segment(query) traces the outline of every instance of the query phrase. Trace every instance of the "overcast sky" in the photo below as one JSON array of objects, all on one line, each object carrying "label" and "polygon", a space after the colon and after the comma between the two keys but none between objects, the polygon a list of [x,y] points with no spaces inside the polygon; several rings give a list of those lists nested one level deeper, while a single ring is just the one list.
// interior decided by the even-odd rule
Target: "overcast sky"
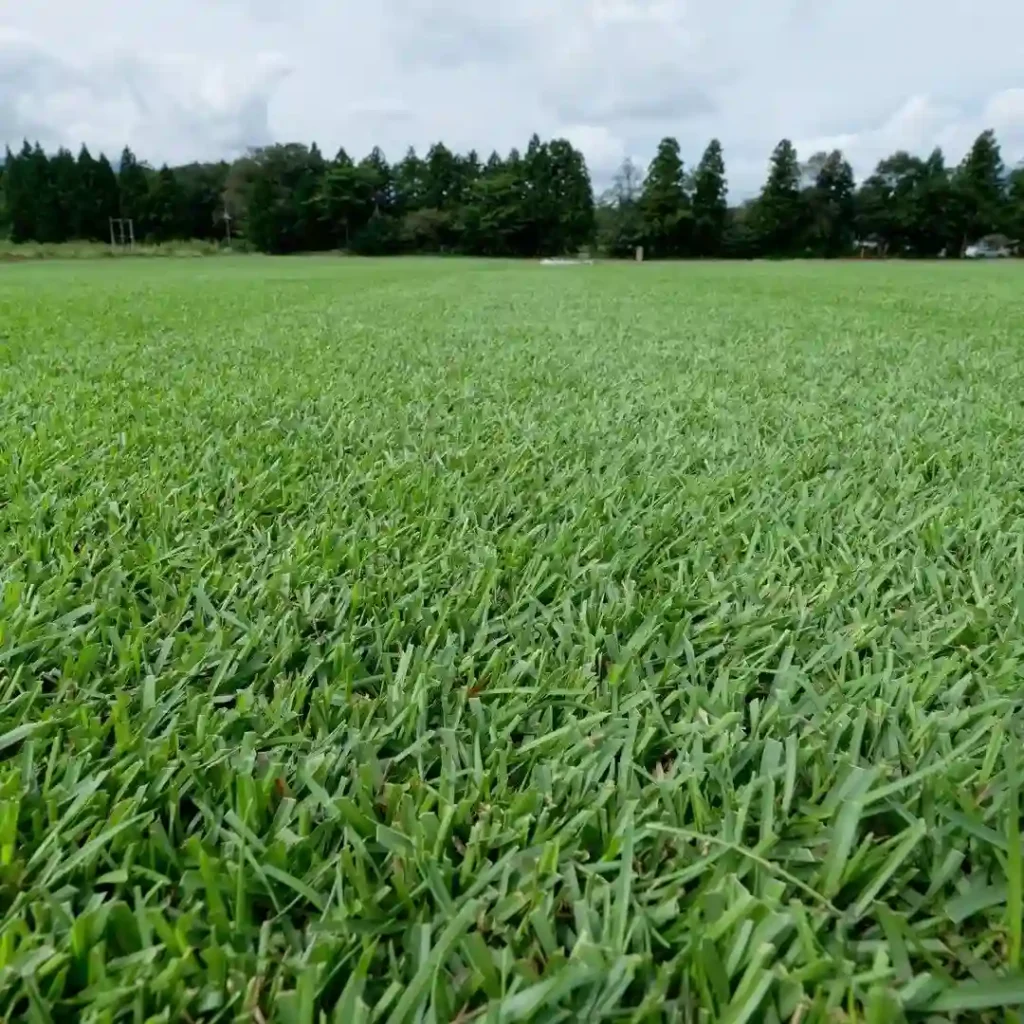
[{"label": "overcast sky", "polygon": [[267,141],[317,141],[329,156],[342,144],[356,157],[378,144],[394,160],[412,143],[421,150],[439,138],[458,150],[523,147],[531,133],[567,136],[585,152],[597,185],[605,183],[626,154],[646,163],[662,135],[678,136],[687,162],[695,162],[712,134],[723,140],[733,194],[748,194],[761,184],[772,145],[788,135],[805,158],[817,149],[841,146],[861,174],[897,147],[924,152],[939,144],[956,161],[982,127],[995,127],[1010,165],[1024,157],[1024,2],[1020,0],[618,0],[248,0],[0,0],[0,140],[17,146],[25,135],[49,147],[86,144],[114,156],[126,142],[151,163],[228,157]]}]

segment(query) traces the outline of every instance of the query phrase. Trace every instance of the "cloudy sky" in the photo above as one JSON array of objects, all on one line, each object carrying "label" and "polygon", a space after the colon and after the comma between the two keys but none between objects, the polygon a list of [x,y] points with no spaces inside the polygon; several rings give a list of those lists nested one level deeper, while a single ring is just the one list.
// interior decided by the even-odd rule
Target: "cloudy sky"
[{"label": "cloudy sky", "polygon": [[584,149],[597,184],[605,183],[626,154],[645,162],[663,134],[678,136],[687,159],[694,162],[712,134],[722,138],[734,194],[749,194],[762,182],[769,152],[781,136],[791,137],[804,157],[825,147],[842,146],[860,174],[897,147],[923,151],[940,144],[955,161],[984,126],[997,129],[1008,164],[1024,157],[1024,3],[1017,0],[624,0],[266,0],[0,0],[0,140],[16,146],[25,135],[48,146],[88,144],[113,155],[127,142],[150,163],[228,157],[265,141],[316,141],[331,156],[340,144],[359,156],[378,143],[391,159],[440,139],[455,149],[501,150],[524,145],[530,134],[564,135]]}]

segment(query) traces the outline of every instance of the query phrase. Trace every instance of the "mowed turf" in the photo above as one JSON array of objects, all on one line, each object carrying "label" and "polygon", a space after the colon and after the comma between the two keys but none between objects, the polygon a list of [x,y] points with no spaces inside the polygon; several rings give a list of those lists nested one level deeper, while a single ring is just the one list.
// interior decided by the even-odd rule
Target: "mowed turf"
[{"label": "mowed turf", "polygon": [[1020,788],[1024,770],[1024,265],[865,264],[539,266],[457,262],[258,258],[0,266],[0,1020],[337,1022],[716,1021],[994,1019],[1023,1002]]}]

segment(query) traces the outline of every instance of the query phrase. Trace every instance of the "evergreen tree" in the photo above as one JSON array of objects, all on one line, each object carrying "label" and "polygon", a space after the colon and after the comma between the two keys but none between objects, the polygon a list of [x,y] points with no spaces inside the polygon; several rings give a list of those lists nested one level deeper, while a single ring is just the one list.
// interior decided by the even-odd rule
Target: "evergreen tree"
[{"label": "evergreen tree", "polygon": [[109,160],[102,152],[96,162],[94,182],[94,215],[88,223],[88,233],[85,237],[97,240],[107,239],[109,233],[109,219],[118,215],[120,197],[117,177]]},{"label": "evergreen tree", "polygon": [[640,200],[640,207],[643,223],[644,244],[650,255],[660,258],[679,256],[687,254],[692,228],[692,214],[685,188],[684,170],[678,140],[667,136],[661,142],[647,173]]},{"label": "evergreen tree", "polygon": [[147,208],[149,200],[149,184],[146,169],[138,162],[130,147],[125,147],[122,153],[118,175],[119,205],[119,217],[132,219],[135,237],[141,239],[148,233]]},{"label": "evergreen tree", "polygon": [[959,168],[955,179],[957,191],[963,204],[965,241],[972,242],[988,234],[999,232],[1004,228],[1007,210],[1005,170],[999,145],[992,130],[986,130],[978,136]]},{"label": "evergreen tree", "polygon": [[517,149],[512,149],[507,159],[502,159],[497,153],[493,153],[473,186],[463,217],[466,251],[482,255],[499,256],[523,255],[534,242],[529,210],[530,196],[530,184],[527,178],[524,162]]},{"label": "evergreen tree", "polygon": [[474,149],[463,157],[456,157],[459,172],[460,202],[464,204],[468,199],[469,193],[474,183],[478,180],[483,169],[478,154]]},{"label": "evergreen tree", "polygon": [[761,250],[765,255],[792,256],[799,252],[805,231],[806,218],[801,195],[801,171],[795,148],[788,139],[782,139],[772,154],[768,178],[755,207],[755,224]]},{"label": "evergreen tree", "polygon": [[[0,167],[0,238],[8,238],[10,230],[10,219],[9,208],[6,191],[7,187],[6,177],[7,171],[6,160]],[[6,154],[7,161],[11,159],[11,155],[8,147]]]},{"label": "evergreen tree", "polygon": [[360,165],[365,172],[373,190],[374,213],[384,216],[393,214],[395,205],[395,185],[392,170],[380,147],[374,147],[372,151],[361,161]]},{"label": "evergreen tree", "polygon": [[855,211],[855,182],[852,168],[838,149],[828,154],[818,169],[810,196],[811,234],[812,246],[817,255],[827,257],[836,257],[851,252],[854,240]]},{"label": "evergreen tree", "polygon": [[572,252],[596,240],[609,255],[628,256],[642,243],[653,257],[795,255],[837,256],[852,250],[856,239],[874,240],[883,253],[912,256],[959,255],[965,244],[990,234],[1024,235],[1024,167],[1008,175],[993,131],[980,134],[958,168],[949,170],[940,149],[923,158],[900,151],[891,155],[856,189],[850,166],[839,151],[816,153],[802,166],[791,143],[783,139],[773,151],[768,178],[757,199],[729,210],[722,147],[713,138],[690,176],[686,173],[677,140],[663,138],[645,178],[629,161],[596,208],[586,161],[567,140],[532,137],[523,151],[512,149],[506,159],[494,152],[483,164],[475,150],[461,156],[437,141],[422,160],[412,148],[392,167],[378,148],[356,164],[342,148],[332,162],[325,161],[316,145],[276,145],[257,150],[231,164],[193,164],[151,172],[126,146],[116,173],[104,155],[95,160],[84,145],[75,159],[65,148],[51,154],[28,142],[0,163],[0,230],[18,241],[108,238],[110,215],[133,218],[136,238],[221,238],[229,215],[233,237],[246,236],[256,247],[282,253],[342,246],[358,252],[445,251],[528,257]]},{"label": "evergreen tree", "polygon": [[271,253],[288,251],[280,213],[281,206],[279,185],[269,167],[257,165],[247,195],[247,233],[251,242],[261,251]]},{"label": "evergreen tree", "polygon": [[30,179],[30,168],[32,148],[26,139],[20,152],[16,155],[7,149],[5,163],[5,188],[7,203],[9,228],[11,240],[16,243],[28,242],[35,238],[35,208]]},{"label": "evergreen tree", "polygon": [[298,251],[320,251],[331,247],[331,242],[325,230],[318,205],[318,200],[327,164],[315,142],[304,153],[300,153],[294,173],[294,182],[290,184],[291,198],[294,214],[294,249]]},{"label": "evergreen tree", "polygon": [[1008,214],[1007,218],[1008,232],[1020,247],[1024,244],[1024,163],[1009,174],[1008,201]]},{"label": "evergreen tree", "polygon": [[961,254],[959,244],[964,232],[965,205],[956,192],[941,149],[935,148],[926,160],[921,161],[918,167],[906,220],[911,254],[921,257],[934,257],[942,253],[954,256]]},{"label": "evergreen tree", "polygon": [[226,233],[224,215],[225,205],[223,197],[229,168],[225,162],[205,164],[195,163],[173,168],[183,199],[182,238],[224,240]]},{"label": "evergreen tree", "polygon": [[554,205],[554,192],[552,186],[553,169],[550,148],[536,133],[530,139],[522,159],[522,167],[526,188],[526,201],[522,216],[524,230],[518,254],[525,256],[554,255],[561,252],[557,235],[558,212]]},{"label": "evergreen tree", "polygon": [[555,139],[548,145],[550,207],[554,214],[544,246],[547,251],[569,254],[576,252],[592,240],[595,226],[595,212],[592,187],[584,156],[565,139]]},{"label": "evergreen tree", "polygon": [[396,211],[400,217],[422,208],[425,204],[426,182],[426,168],[424,162],[418,157],[414,148],[410,147],[405,156],[394,168],[394,178],[396,197]]},{"label": "evergreen tree", "polygon": [[74,224],[74,238],[89,240],[105,240],[109,238],[109,218],[118,216],[119,198],[117,180],[107,158],[102,153],[98,160],[92,157],[87,147],[82,145],[77,160],[77,191]]},{"label": "evergreen tree", "polygon": [[51,162],[38,141],[32,148],[28,163],[28,180],[31,191],[31,200],[34,212],[34,240],[44,243],[53,243],[65,240],[62,231],[63,215],[54,182]]},{"label": "evergreen tree", "polygon": [[716,256],[721,254],[728,207],[724,160],[720,142],[713,138],[705,150],[694,174],[693,211],[693,228],[694,254],[701,256]]},{"label": "evergreen tree", "polygon": [[147,235],[160,243],[184,237],[186,232],[186,219],[185,196],[173,172],[165,163],[151,180],[146,208]]},{"label": "evergreen tree", "polygon": [[422,205],[428,208],[440,210],[451,210],[461,202],[461,176],[458,160],[443,143],[436,143],[430,147],[424,165]]},{"label": "evergreen tree", "polygon": [[[73,233],[75,238],[87,240],[97,237],[94,231],[97,207],[96,187],[98,178],[97,165],[87,147],[83,144],[79,152],[76,165],[77,173],[77,192],[75,202]],[[98,238],[107,238],[109,225],[104,223]],[[116,209],[109,215],[116,216]]]},{"label": "evergreen tree", "polygon": [[364,165],[356,166],[343,148],[328,168],[322,179],[316,200],[319,216],[329,246],[350,249],[354,240],[367,224],[373,214],[378,180],[374,169]]},{"label": "evergreen tree", "polygon": [[420,192],[417,209],[410,211],[404,229],[408,243],[415,251],[452,251],[457,245],[458,216],[462,201],[462,185],[458,160],[442,142],[431,146],[424,161],[416,166],[421,173]]},{"label": "evergreen tree", "polygon": [[56,242],[64,242],[74,238],[84,237],[79,232],[79,209],[82,197],[79,185],[79,169],[74,156],[66,148],[61,148],[49,161],[49,177],[51,186],[52,222],[49,241]]}]

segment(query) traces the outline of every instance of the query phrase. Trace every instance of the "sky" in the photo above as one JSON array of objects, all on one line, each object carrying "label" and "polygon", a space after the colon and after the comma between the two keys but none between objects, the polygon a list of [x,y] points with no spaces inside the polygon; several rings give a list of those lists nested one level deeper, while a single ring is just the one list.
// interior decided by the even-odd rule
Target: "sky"
[{"label": "sky", "polygon": [[995,128],[1009,166],[1024,158],[1024,3],[1017,0],[714,0],[344,0],[0,0],[0,144],[38,139],[47,149],[85,144],[114,158],[126,143],[151,164],[227,158],[271,141],[316,141],[329,157],[342,145],[356,158],[378,144],[391,160],[440,140],[458,151],[524,148],[530,134],[567,137],[584,152],[597,188],[607,185],[626,155],[645,165],[665,134],[679,138],[686,162],[695,163],[711,136],[722,140],[733,197],[752,195],[763,182],[771,149],[782,136],[793,140],[803,158],[821,149],[842,148],[860,176],[898,147],[925,154],[938,144],[956,162],[983,128]]}]

